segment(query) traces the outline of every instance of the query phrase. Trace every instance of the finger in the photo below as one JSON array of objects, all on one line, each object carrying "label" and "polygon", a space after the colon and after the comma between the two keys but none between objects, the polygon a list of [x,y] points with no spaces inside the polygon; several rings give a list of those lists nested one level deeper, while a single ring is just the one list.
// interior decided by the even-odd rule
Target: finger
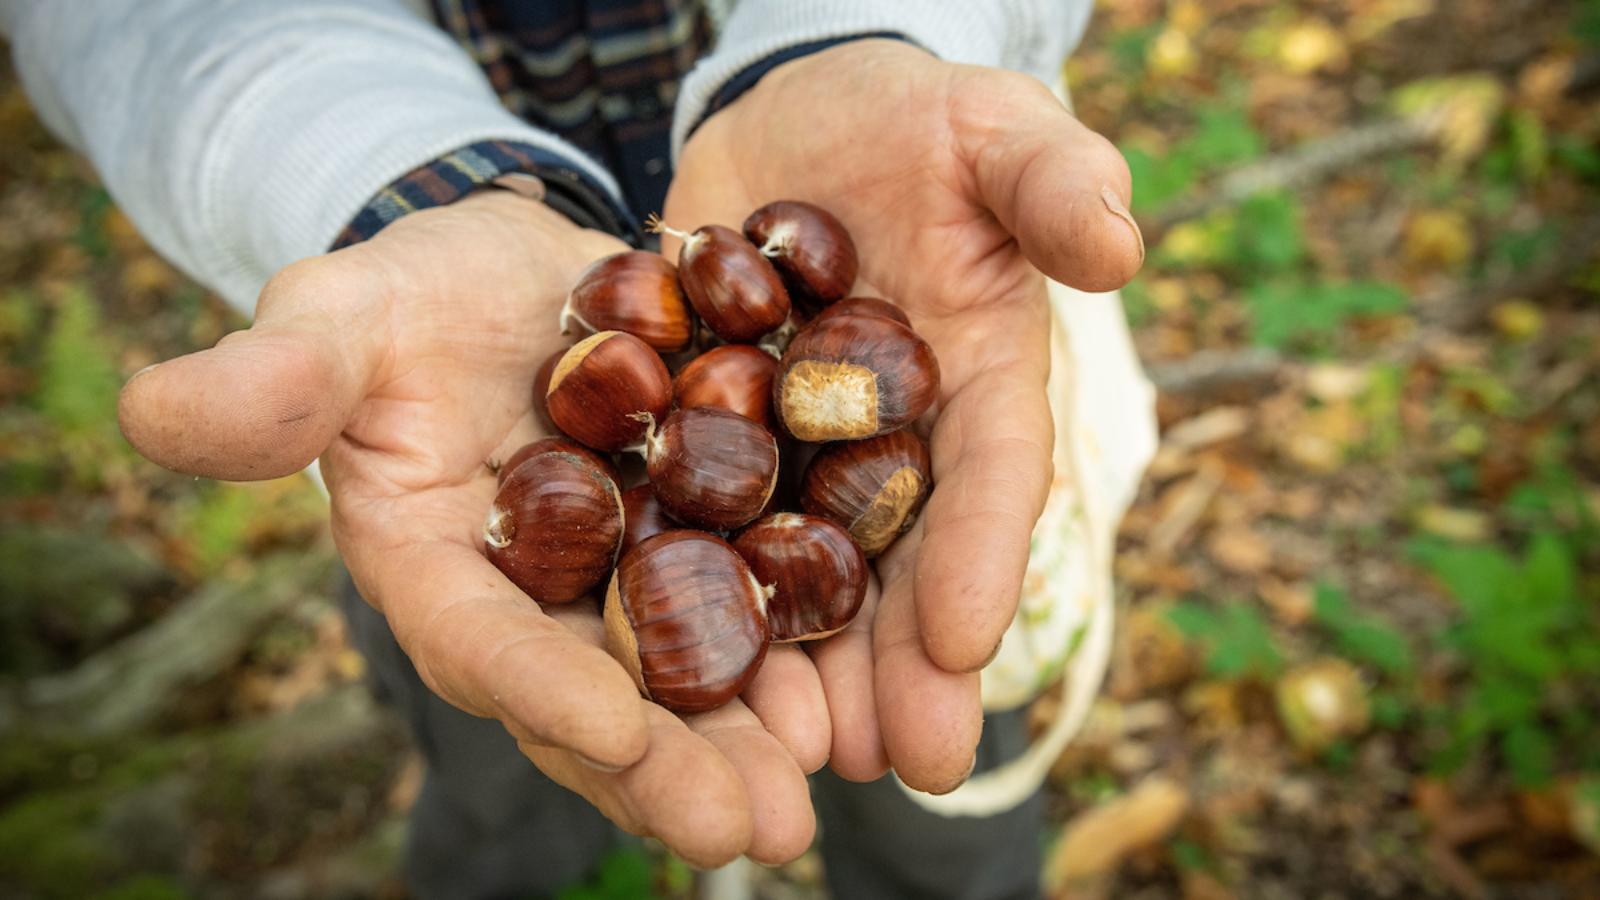
[{"label": "finger", "polygon": [[[909,566],[880,563],[884,585],[873,628],[875,701],[884,747],[894,770],[909,787],[932,793],[945,793],[960,785],[971,772],[982,727],[978,674],[950,672],[934,664],[923,648],[912,595]],[[917,553],[921,525],[902,537],[890,555]]]},{"label": "finger", "polygon": [[[259,301],[257,322],[250,329],[228,335],[215,347],[168,361],[134,375],[121,392],[118,415],[123,434],[140,453],[162,466],[194,475],[229,480],[259,480],[292,474],[308,466],[338,435],[367,389],[379,364],[383,326],[376,302],[351,294],[363,285],[344,262],[321,257],[287,267],[266,286]],[[327,311],[336,304],[340,312],[336,324]]]},{"label": "finger", "polygon": [[716,710],[686,718],[688,726],[718,749],[737,772],[744,783],[752,817],[752,831],[747,854],[752,860],[769,865],[783,864],[797,858],[809,847],[815,832],[815,819],[804,774],[789,753],[744,704],[736,701]]},{"label": "finger", "polygon": [[733,860],[750,848],[754,827],[745,781],[730,760],[710,741],[690,730],[682,720],[656,705],[637,700],[649,724],[647,752],[638,762],[617,773],[604,773],[584,764],[570,753],[531,742],[520,742],[523,751],[540,770],[562,785],[580,794],[620,827],[632,833],[657,838],[688,863],[703,868],[715,868]]},{"label": "finger", "polygon": [[362,592],[384,613],[397,639],[430,689],[471,714],[497,718],[519,739],[571,750],[602,767],[633,765],[646,751],[646,726],[636,687],[624,669],[602,650],[546,615],[471,546],[447,539],[387,544],[381,527],[353,527],[336,512],[335,528],[342,552]]},{"label": "finger", "polygon": [[958,389],[940,410],[930,444],[935,484],[920,518],[924,536],[915,567],[915,603],[924,645],[932,660],[947,671],[974,671],[987,664],[1014,614],[1027,564],[1031,534],[1046,499],[1052,474],[1053,423],[1045,385],[1048,375],[1048,322],[1042,309],[1030,316],[1005,357],[978,363],[971,374],[957,373]]},{"label": "finger", "polygon": [[763,725],[788,751],[801,770],[808,774],[820,769],[828,760],[832,737],[828,703],[815,666],[799,646],[790,644],[774,644],[770,648],[756,677],[742,694],[742,698]]},{"label": "finger", "polygon": [[805,648],[814,663],[825,695],[832,727],[832,742],[828,761],[832,770],[842,778],[856,782],[870,782],[882,777],[888,770],[889,764],[880,732],[874,694],[874,675],[872,625],[879,599],[879,589],[875,578],[870,581],[863,605],[848,627],[839,633],[821,641],[807,642]]},{"label": "finger", "polygon": [[956,89],[953,118],[957,152],[973,173],[978,197],[1013,237],[1028,260],[1051,278],[1086,291],[1108,291],[1124,285],[1136,273],[1145,256],[1142,236],[1126,205],[1131,201],[1131,181],[1125,160],[1109,141],[1080,124],[1042,84],[1029,76],[974,69]]}]

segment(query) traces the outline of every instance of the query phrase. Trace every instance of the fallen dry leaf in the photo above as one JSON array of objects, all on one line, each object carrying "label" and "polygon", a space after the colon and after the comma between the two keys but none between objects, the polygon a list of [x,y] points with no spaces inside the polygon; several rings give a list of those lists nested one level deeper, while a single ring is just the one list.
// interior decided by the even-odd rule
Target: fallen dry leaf
[{"label": "fallen dry leaf", "polygon": [[1221,463],[1208,459],[1200,467],[1196,474],[1164,492],[1159,502],[1161,513],[1150,534],[1150,549],[1158,556],[1170,556],[1184,541],[1200,518],[1222,484],[1225,468]]},{"label": "fallen dry leaf", "polygon": [[1245,525],[1216,530],[1205,544],[1209,556],[1226,570],[1243,575],[1258,575],[1268,570],[1271,565],[1273,556],[1271,545],[1265,538]]},{"label": "fallen dry leaf", "polygon": [[1183,450],[1192,451],[1230,440],[1244,434],[1250,426],[1251,418],[1249,410],[1239,406],[1220,406],[1209,409],[1197,416],[1180,422],[1168,428],[1162,437],[1163,444]]},{"label": "fallen dry leaf", "polygon": [[1178,826],[1189,805],[1189,796],[1185,788],[1173,779],[1158,774],[1144,778],[1131,792],[1081,813],[1069,822],[1049,855],[1046,865],[1046,883],[1055,891],[1079,881],[1114,872],[1128,855],[1164,839]]}]

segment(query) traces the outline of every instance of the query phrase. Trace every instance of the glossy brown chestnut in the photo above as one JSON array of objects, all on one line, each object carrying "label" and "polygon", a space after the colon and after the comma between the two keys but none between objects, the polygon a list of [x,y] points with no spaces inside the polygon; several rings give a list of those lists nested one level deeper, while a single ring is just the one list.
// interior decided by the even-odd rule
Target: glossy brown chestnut
[{"label": "glossy brown chestnut", "polygon": [[799,513],[779,513],[759,520],[744,530],[733,544],[759,583],[774,588],[766,609],[772,641],[818,640],[838,632],[851,622],[863,602],[867,585],[867,563],[863,552],[845,530],[827,518]]},{"label": "glossy brown chestnut", "polygon": [[650,484],[637,485],[622,492],[621,497],[624,510],[624,529],[621,552],[625,554],[635,546],[651,537],[666,531],[682,528],[680,524],[671,520],[657,498]]},{"label": "glossy brown chestnut", "polygon": [[559,430],[549,414],[547,396],[550,380],[556,366],[568,348],[564,347],[550,355],[537,371],[532,392],[533,406],[536,417],[545,430],[553,432]]},{"label": "glossy brown chestnut", "polygon": [[869,559],[878,555],[913,524],[931,486],[931,461],[926,444],[910,430],[902,430],[866,440],[834,443],[824,446],[809,464],[801,485],[800,503],[806,512],[833,520],[847,530]]},{"label": "glossy brown chestnut", "polygon": [[611,452],[639,443],[646,431],[642,413],[660,419],[671,405],[671,379],[659,355],[640,339],[623,332],[607,331],[594,334],[570,348],[554,368],[546,396],[551,417],[561,431],[591,448]]},{"label": "glossy brown chestnut", "polygon": [[651,421],[643,446],[650,483],[667,513],[677,520],[696,527],[717,530],[734,529],[757,519],[776,487],[780,453],[774,436],[755,422],[721,408],[708,406],[675,411],[657,426]]},{"label": "glossy brown chestnut", "polygon": [[535,456],[519,464],[500,487],[484,525],[485,555],[508,579],[537,602],[562,603],[578,599],[599,585],[617,561],[623,530],[623,508],[615,483],[584,456],[552,450]]},{"label": "glossy brown chestnut", "polygon": [[789,200],[770,203],[754,211],[743,223],[743,233],[778,269],[793,299],[817,305],[827,305],[844,298],[854,284],[859,270],[859,261],[853,240],[838,219],[824,209],[806,202]]},{"label": "glossy brown chestnut", "polygon": [[729,344],[709,350],[685,366],[675,377],[673,387],[675,405],[682,410],[710,406],[729,410],[754,421],[771,431],[777,426],[771,410],[772,383],[779,361],[765,351],[749,345]]},{"label": "glossy brown chestnut", "polygon": [[758,583],[740,556],[724,541],[710,534],[676,529],[648,539],[622,556],[607,592],[604,613],[607,650],[627,668],[645,697],[676,713],[695,713],[717,708],[735,697],[754,677],[768,649],[768,629],[765,606],[770,590]]},{"label": "glossy brown chestnut", "polygon": [[739,232],[720,225],[705,225],[691,233],[675,230],[653,216],[647,225],[656,233],[671,234],[684,242],[678,260],[680,282],[696,313],[717,336],[731,343],[751,343],[783,324],[790,312],[790,299],[776,268]]},{"label": "glossy brown chestnut", "polygon": [[534,456],[547,452],[562,452],[571,453],[587,459],[604,473],[615,483],[620,483],[617,469],[613,461],[609,458],[565,437],[553,436],[534,441],[521,447],[500,464],[497,473],[498,484],[503,484],[517,466]]},{"label": "glossy brown chestnut", "polygon": [[663,354],[687,348],[693,336],[693,324],[686,299],[679,285],[676,267],[658,254],[644,251],[627,251],[600,259],[583,272],[572,289],[560,316],[561,334],[572,334],[575,328],[590,332],[614,330],[632,334]]},{"label": "glossy brown chestnut", "polygon": [[844,315],[815,322],[796,336],[783,356],[774,385],[774,409],[787,432],[803,441],[855,440],[886,433],[909,424],[929,408],[938,394],[939,367],[931,347],[911,329],[891,319],[876,316]]},{"label": "glossy brown chestnut", "polygon": [[847,315],[873,315],[890,318],[911,328],[910,319],[900,307],[885,299],[870,297],[851,297],[839,301],[829,306],[816,316],[813,322],[826,320],[833,317]]}]

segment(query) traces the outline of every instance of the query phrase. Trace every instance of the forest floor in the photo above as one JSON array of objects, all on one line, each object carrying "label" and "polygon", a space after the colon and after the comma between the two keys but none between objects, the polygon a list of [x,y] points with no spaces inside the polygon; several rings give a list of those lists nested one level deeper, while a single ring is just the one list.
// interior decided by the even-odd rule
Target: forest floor
[{"label": "forest floor", "polygon": [[[1123,297],[1139,350],[1160,390],[1162,448],[1121,531],[1117,653],[1089,726],[1052,771],[1045,876],[1056,897],[1600,897],[1600,3],[1533,0],[1121,0],[1104,6],[1069,68],[1077,114],[1128,156],[1150,261]],[[141,461],[118,435],[114,410],[121,381],[147,364],[211,344],[242,322],[154,254],[77,157],[46,134],[10,72],[0,72],[0,674],[0,896],[156,898],[215,894],[404,896],[393,870],[421,772],[400,728],[368,698],[332,598],[335,565],[322,497],[301,477],[241,486],[183,478]],[[686,896],[692,878],[683,865],[650,848],[619,853],[565,900]],[[821,861],[813,855],[758,877],[764,898],[819,897]],[[1048,696],[1033,707],[1041,728],[1056,710]]]}]

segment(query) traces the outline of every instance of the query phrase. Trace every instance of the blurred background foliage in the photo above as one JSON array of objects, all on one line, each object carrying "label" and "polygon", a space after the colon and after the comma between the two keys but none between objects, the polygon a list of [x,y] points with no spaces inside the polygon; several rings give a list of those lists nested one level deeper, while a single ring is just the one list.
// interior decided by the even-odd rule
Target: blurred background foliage
[{"label": "blurred background foliage", "polygon": [[[1150,261],[1123,296],[1139,349],[1160,389],[1163,446],[1121,534],[1119,644],[1106,689],[1085,732],[1052,771],[1046,879],[1056,897],[1600,897],[1600,99],[1600,3],[1593,0],[1105,0],[1068,71],[1078,115],[1114,140],[1129,160]],[[332,600],[333,557],[321,497],[301,478],[236,486],[187,479],[143,463],[119,437],[114,409],[120,383],[146,364],[213,343],[240,322],[145,246],[84,163],[47,136],[10,72],[0,74],[0,713],[0,896],[151,898],[215,894],[400,896],[393,868],[420,770],[400,731],[367,697]],[[690,872],[651,846],[619,852],[568,900],[689,895]],[[818,897],[821,861],[813,855],[756,877],[765,898]],[[1048,695],[1033,708],[1041,728],[1057,708]]]}]

